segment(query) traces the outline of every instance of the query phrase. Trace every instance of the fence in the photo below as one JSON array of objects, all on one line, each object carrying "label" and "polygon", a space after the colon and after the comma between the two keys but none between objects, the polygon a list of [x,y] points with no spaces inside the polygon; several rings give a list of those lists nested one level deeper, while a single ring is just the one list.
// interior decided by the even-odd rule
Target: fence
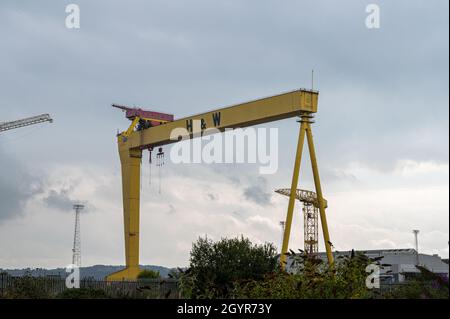
[{"label": "fence", "polygon": [[[80,281],[80,288],[84,288],[90,291],[102,292],[98,296],[108,298],[127,298],[174,299],[179,298],[179,288],[178,281],[174,279],[148,279],[131,282],[122,281],[120,282],[111,282],[88,279],[84,279]],[[0,298],[16,297],[21,298],[57,298],[69,289],[66,285],[65,279],[60,277],[38,277],[24,276],[20,277],[12,276],[1,272],[0,277]]]}]

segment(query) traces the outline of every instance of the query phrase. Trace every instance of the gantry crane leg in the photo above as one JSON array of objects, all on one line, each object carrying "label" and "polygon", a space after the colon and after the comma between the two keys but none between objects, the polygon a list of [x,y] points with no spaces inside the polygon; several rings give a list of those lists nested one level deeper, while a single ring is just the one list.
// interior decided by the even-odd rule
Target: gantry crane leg
[{"label": "gantry crane leg", "polygon": [[285,225],[282,248],[280,258],[280,263],[282,268],[285,269],[291,228],[294,208],[295,206],[295,196],[297,189],[301,163],[304,142],[305,134],[307,139],[315,185],[318,202],[322,228],[325,244],[328,262],[331,266],[334,262],[334,260],[331,249],[330,239],[326,217],[325,208],[321,187],[320,180],[311,127],[311,114],[303,114],[300,121],[301,123],[299,135],[295,162],[290,192],[288,208]]},{"label": "gantry crane leg", "polygon": [[127,143],[123,144],[119,143],[119,150],[122,169],[122,182],[123,196],[124,218],[125,248],[126,268],[120,271],[114,273],[107,276],[107,281],[119,281],[123,280],[128,281],[136,280],[140,272],[139,267],[139,214],[140,209],[139,205],[140,189],[140,177],[142,150],[138,149],[129,149]]},{"label": "gantry crane leg", "polygon": [[303,148],[307,123],[301,119],[301,123],[298,140],[296,155],[292,180],[287,214],[285,224],[282,248],[280,258],[281,267],[285,269],[287,255],[286,255],[288,248],[289,241],[292,222],[294,208],[295,206],[295,198],[298,182],[300,170]]},{"label": "gantry crane leg", "polygon": [[326,250],[327,257],[330,267],[334,262],[333,253],[332,255],[331,245],[328,227],[325,210],[325,208],[321,186],[318,167],[312,133],[311,126],[310,122],[308,120],[306,127],[306,132],[310,157],[311,164],[313,173],[315,187],[319,206],[319,211]]}]

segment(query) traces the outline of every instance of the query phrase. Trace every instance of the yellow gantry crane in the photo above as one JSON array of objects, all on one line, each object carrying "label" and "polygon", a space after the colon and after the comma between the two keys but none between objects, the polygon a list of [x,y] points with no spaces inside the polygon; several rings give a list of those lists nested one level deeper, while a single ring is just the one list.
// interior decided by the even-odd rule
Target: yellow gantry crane
[{"label": "yellow gantry crane", "polygon": [[[121,162],[124,222],[126,268],[107,276],[108,281],[135,280],[140,272],[139,263],[140,176],[142,151],[177,142],[182,139],[199,137],[198,130],[204,132],[209,129],[213,128],[222,132],[229,128],[240,128],[299,116],[301,124],[299,134],[287,214],[280,262],[285,265],[289,241],[302,155],[305,136],[307,138],[324,239],[329,264],[334,263],[325,212],[325,206],[321,187],[311,128],[313,114],[317,112],[319,92],[310,90],[301,89],[232,106],[176,120],[170,115],[124,107],[118,107],[127,112],[127,118],[133,121],[129,129],[117,136],[118,147]],[[178,129],[184,129],[186,136],[181,136],[177,139],[173,139],[173,131],[182,132]],[[135,125],[140,123],[136,131]]]}]

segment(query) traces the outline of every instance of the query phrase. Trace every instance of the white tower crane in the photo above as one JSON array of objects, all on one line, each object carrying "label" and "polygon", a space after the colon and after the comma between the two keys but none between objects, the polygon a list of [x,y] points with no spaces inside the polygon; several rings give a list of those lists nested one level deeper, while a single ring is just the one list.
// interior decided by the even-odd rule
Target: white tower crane
[{"label": "white tower crane", "polygon": [[18,120],[14,121],[6,122],[1,122],[0,125],[0,132],[1,132],[18,128],[36,124],[44,122],[49,122],[51,123],[53,121],[49,114],[44,114],[36,116],[35,116]]}]

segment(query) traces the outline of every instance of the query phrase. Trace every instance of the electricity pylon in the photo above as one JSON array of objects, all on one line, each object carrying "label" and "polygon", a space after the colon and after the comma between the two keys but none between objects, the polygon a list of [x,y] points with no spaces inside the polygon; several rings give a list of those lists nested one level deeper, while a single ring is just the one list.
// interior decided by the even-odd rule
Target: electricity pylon
[{"label": "electricity pylon", "polygon": [[75,211],[75,222],[74,239],[72,252],[73,252],[72,260],[72,264],[81,267],[81,244],[80,223],[80,213],[83,208],[84,210],[84,205],[78,204],[73,205],[73,207]]}]

